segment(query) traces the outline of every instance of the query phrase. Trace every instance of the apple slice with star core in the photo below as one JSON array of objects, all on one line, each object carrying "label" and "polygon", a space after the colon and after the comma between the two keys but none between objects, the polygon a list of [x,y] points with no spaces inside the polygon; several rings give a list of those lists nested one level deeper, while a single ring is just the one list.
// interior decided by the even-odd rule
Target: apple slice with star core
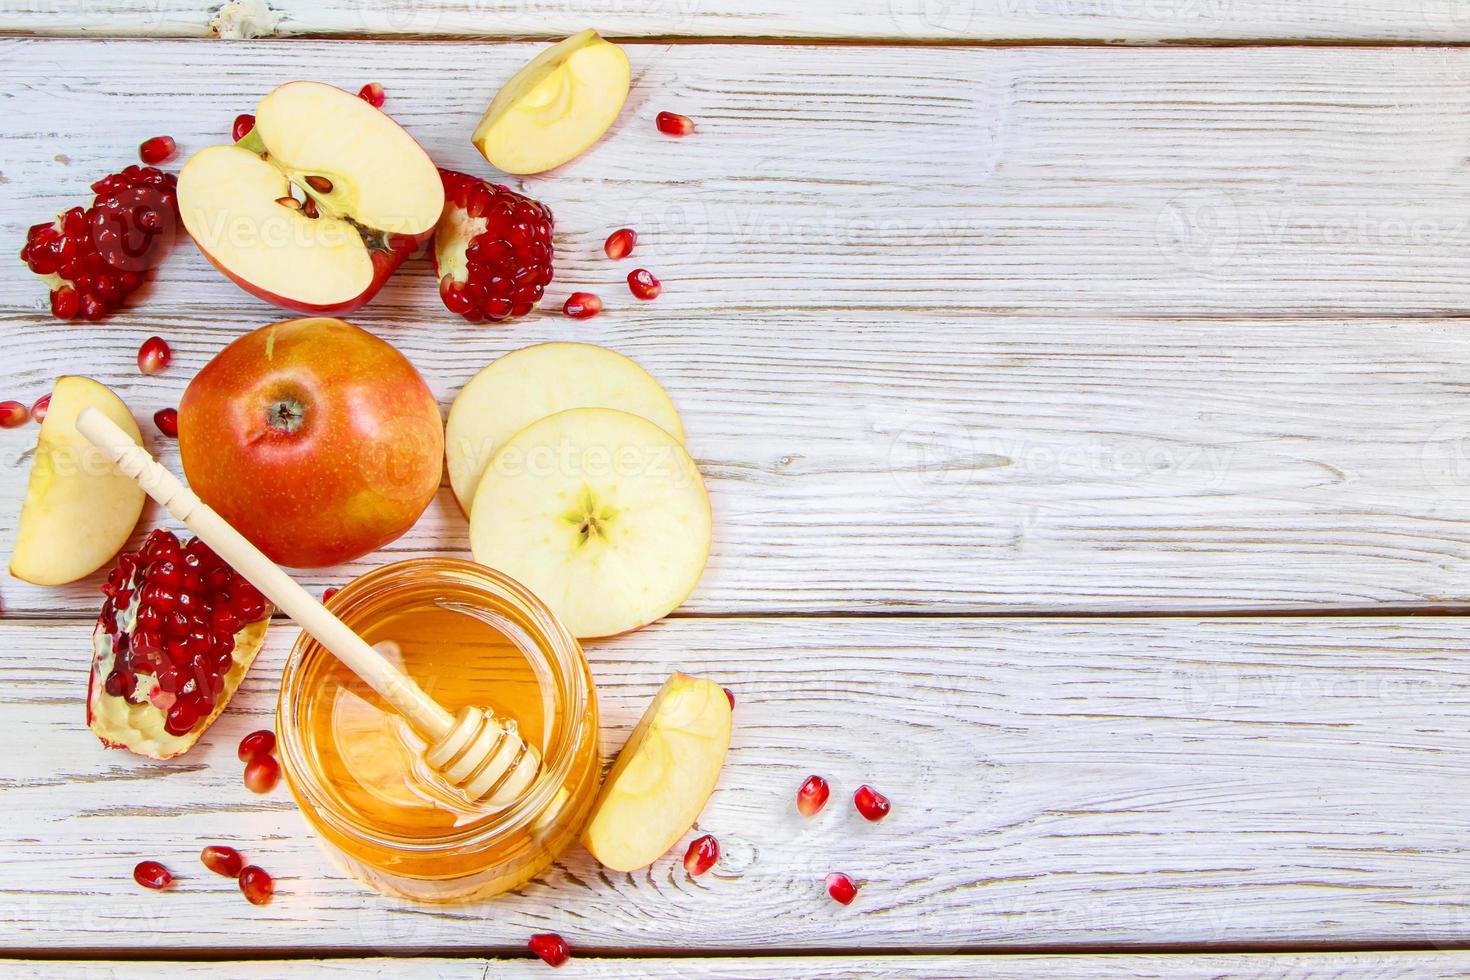
[{"label": "apple slice with star core", "polygon": [[305,81],[284,84],[264,97],[255,111],[255,127],[236,144],[205,147],[187,160],[178,178],[178,199],[182,223],[209,262],[247,291],[288,310],[328,316],[353,311],[369,301],[392,273],[432,233],[445,204],[443,185],[433,162],[413,138],[386,114],[359,98],[330,85]]},{"label": "apple slice with star core", "polygon": [[609,408],[576,408],[541,419],[510,438],[484,472],[471,510],[470,545],[476,560],[512,576],[540,596],[575,636],[585,638],[615,635],[652,623],[679,606],[696,586],[708,558],[713,533],[709,501],[698,467],[675,438],[646,418]]}]

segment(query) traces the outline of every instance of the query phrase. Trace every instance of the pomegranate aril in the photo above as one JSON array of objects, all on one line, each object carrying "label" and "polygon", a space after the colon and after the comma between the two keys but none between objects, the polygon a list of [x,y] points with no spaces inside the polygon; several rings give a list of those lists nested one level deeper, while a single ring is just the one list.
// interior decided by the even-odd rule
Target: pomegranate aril
[{"label": "pomegranate aril", "polygon": [[570,957],[570,950],[568,945],[562,937],[554,933],[534,934],[528,942],[528,949],[551,967],[558,967],[566,963]]},{"label": "pomegranate aril", "polygon": [[137,863],[133,871],[133,876],[136,882],[143,887],[155,890],[161,890],[169,887],[173,881],[173,876],[163,865],[156,861],[147,860]]},{"label": "pomegranate aril", "polygon": [[47,394],[36,401],[30,410],[30,418],[38,424],[44,421],[49,410],[49,406],[51,402],[51,395]]},{"label": "pomegranate aril", "polygon": [[340,592],[340,588],[336,587],[327,587],[322,594],[322,600],[324,603],[328,601],[333,597]]},{"label": "pomegranate aril", "polygon": [[796,806],[802,816],[810,818],[822,810],[828,801],[830,794],[830,787],[828,781],[820,775],[811,775],[803,782],[796,796]]},{"label": "pomegranate aril", "polygon": [[162,409],[155,413],[154,418],[155,425],[162,434],[170,438],[178,438],[178,413],[176,409],[171,407]]},{"label": "pomegranate aril", "polygon": [[694,123],[689,117],[671,112],[662,111],[656,114],[656,126],[659,131],[669,136],[686,136],[694,132]]},{"label": "pomegranate aril", "polygon": [[381,108],[385,102],[385,93],[383,87],[378,83],[370,83],[363,86],[360,90],[358,94],[360,98],[377,108]]},{"label": "pomegranate aril", "polygon": [[826,879],[826,888],[829,895],[833,900],[845,906],[853,903],[859,888],[847,874],[835,872],[828,875]]},{"label": "pomegranate aril", "polygon": [[643,300],[651,300],[657,298],[661,292],[661,282],[646,269],[638,268],[629,273],[627,277],[628,286],[634,296]]},{"label": "pomegranate aril", "polygon": [[604,250],[608,258],[615,260],[623,259],[633,251],[637,240],[636,232],[629,228],[623,228],[612,233],[605,241]]},{"label": "pomegranate aril", "polygon": [[185,700],[180,698],[168,709],[165,720],[165,730],[170,734],[177,736],[184,735],[192,729],[199,719],[199,714],[192,700]]},{"label": "pomegranate aril", "polygon": [[237,755],[241,762],[249,762],[259,756],[269,755],[275,747],[276,739],[272,731],[266,730],[258,730],[245,736],[239,744]]},{"label": "pomegranate aril", "polygon": [[107,694],[116,697],[130,697],[136,689],[136,676],[130,672],[114,670],[105,678],[104,687]]},{"label": "pomegranate aril", "polygon": [[15,428],[25,424],[29,419],[29,410],[24,404],[17,401],[5,401],[0,403],[0,428]]},{"label": "pomegranate aril", "polygon": [[882,820],[889,814],[891,807],[890,801],[884,796],[865,784],[859,787],[854,794],[854,803],[856,808],[863,817],[872,822],[877,822]]},{"label": "pomegranate aril", "polygon": [[279,765],[272,756],[262,754],[253,758],[246,766],[243,779],[247,789],[256,794],[269,793],[277,784],[280,774]]},{"label": "pomegranate aril", "polygon": [[268,904],[273,894],[273,880],[269,874],[257,866],[250,865],[245,867],[239,872],[238,881],[241,892],[251,904],[259,906]]},{"label": "pomegranate aril", "polygon": [[563,312],[569,317],[580,319],[590,318],[603,310],[603,303],[597,295],[586,292],[573,292],[564,303]]},{"label": "pomegranate aril", "polygon": [[234,848],[222,845],[208,845],[203,848],[199,858],[206,868],[222,876],[233,878],[238,877],[244,865],[242,855]]},{"label": "pomegranate aril", "polygon": [[255,126],[255,118],[253,114],[243,113],[235,118],[232,127],[231,137],[233,141],[237,142],[246,136]]},{"label": "pomegranate aril", "polygon": [[51,312],[56,318],[66,320],[72,319],[78,314],[80,307],[80,296],[76,290],[69,286],[63,286],[52,291],[50,295]]},{"label": "pomegranate aril", "polygon": [[139,148],[139,156],[143,163],[151,165],[160,163],[170,158],[176,152],[176,144],[174,139],[168,136],[155,136],[143,142]]},{"label": "pomegranate aril", "polygon": [[717,840],[711,835],[704,835],[691,842],[684,857],[684,865],[688,873],[692,876],[699,876],[710,870],[718,860],[720,849]]},{"label": "pomegranate aril", "polygon": [[155,375],[161,373],[170,365],[172,357],[171,348],[162,338],[155,336],[149,338],[140,346],[137,357],[139,371],[146,375]]}]

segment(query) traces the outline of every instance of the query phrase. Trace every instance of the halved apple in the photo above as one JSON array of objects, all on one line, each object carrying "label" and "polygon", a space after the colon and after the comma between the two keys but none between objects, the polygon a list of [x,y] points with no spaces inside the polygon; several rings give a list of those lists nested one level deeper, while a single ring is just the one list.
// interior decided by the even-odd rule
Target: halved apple
[{"label": "halved apple", "polygon": [[654,423],[630,413],[606,408],[577,408],[535,422],[509,440],[486,468],[471,509],[471,547],[476,560],[505,572],[539,595],[577,638],[601,637],[629,631],[661,618],[684,601],[696,585],[709,555],[712,533],[709,502],[699,469],[676,439]]},{"label": "halved apple", "polygon": [[466,514],[470,513],[481,476],[497,452],[515,434],[537,420],[572,408],[603,407],[626,411],[652,421],[682,443],[685,435],[676,408],[666,392],[645,370],[624,355],[603,347],[582,343],[560,342],[534,345],[504,355],[479,372],[461,391],[450,410],[447,427],[447,464],[452,488]]},{"label": "halved apple", "polygon": [[616,871],[632,871],[651,864],[670,849],[695,823],[715,789],[731,740],[732,712],[723,688],[710,681],[676,672],[667,680],[625,744],[600,791],[583,836],[584,847],[601,863]]},{"label": "halved apple", "polygon": [[10,567],[12,576],[39,585],[59,585],[81,579],[105,565],[126,543],[141,516],[145,494],[132,479],[121,473],[75,428],[78,415],[87,407],[96,408],[141,444],[141,433],[127,406],[112,390],[87,377],[70,376],[59,379],[53,390],[49,411],[40,429]]},{"label": "halved apple", "polygon": [[443,185],[433,162],[413,138],[387,115],[352,94],[322,83],[302,81],[281,85],[263,98],[255,111],[255,128],[237,144],[205,147],[185,162],[178,179],[178,200],[183,224],[208,261],[247,291],[279,306],[306,314],[338,315],[364,305],[416,247],[431,235],[444,206]]},{"label": "halved apple", "polygon": [[475,130],[471,141],[492,165],[509,174],[534,174],[550,170],[574,158],[596,142],[615,121],[628,95],[631,78],[629,60],[621,48],[588,29],[547,48],[521,69],[500,89]]}]

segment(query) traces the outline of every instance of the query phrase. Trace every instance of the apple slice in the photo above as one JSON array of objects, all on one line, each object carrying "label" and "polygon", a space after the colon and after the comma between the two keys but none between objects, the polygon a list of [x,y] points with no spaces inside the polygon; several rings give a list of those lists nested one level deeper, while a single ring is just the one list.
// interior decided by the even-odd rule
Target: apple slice
[{"label": "apple slice", "polygon": [[475,129],[472,142],[492,165],[509,174],[534,174],[550,170],[578,156],[600,138],[615,121],[629,92],[630,64],[622,49],[589,29],[549,47],[522,68],[500,90]]},{"label": "apple slice", "polygon": [[710,681],[676,672],[667,680],[622,749],[600,791],[583,836],[584,847],[602,864],[616,871],[632,871],[651,864],[670,849],[695,823],[715,788],[731,741],[732,712],[723,688]]},{"label": "apple slice", "polygon": [[534,345],[504,355],[479,372],[461,391],[449,412],[446,441],[449,477],[455,494],[466,513],[470,513],[477,488],[485,468],[507,441],[523,428],[540,419],[572,408],[601,407],[617,409],[638,415],[658,425],[682,444],[685,435],[675,406],[661,386],[630,358],[603,347],[582,343],[560,342]]},{"label": "apple slice", "polygon": [[96,408],[141,444],[141,433],[125,403],[107,387],[87,377],[70,376],[59,379],[53,390],[49,410],[41,427],[20,519],[9,573],[15,577],[39,585],[60,585],[83,578],[105,565],[126,543],[141,516],[145,494],[134,481],[116,470],[75,428],[76,419],[84,408]]},{"label": "apple slice", "polygon": [[576,637],[589,638],[623,633],[657,620],[680,605],[693,590],[707,561],[712,536],[709,502],[698,468],[676,439],[654,423],[630,413],[606,408],[576,408],[539,420],[510,439],[485,469],[471,512],[471,546],[475,559],[519,580],[542,598]]},{"label": "apple slice", "polygon": [[237,144],[206,147],[187,160],[177,180],[181,222],[209,261],[246,291],[282,307],[307,314],[337,315],[364,305],[417,246],[431,235],[444,206],[443,185],[433,162],[413,138],[388,116],[354,95],[318,82],[291,82],[274,89],[257,105],[254,128]]}]

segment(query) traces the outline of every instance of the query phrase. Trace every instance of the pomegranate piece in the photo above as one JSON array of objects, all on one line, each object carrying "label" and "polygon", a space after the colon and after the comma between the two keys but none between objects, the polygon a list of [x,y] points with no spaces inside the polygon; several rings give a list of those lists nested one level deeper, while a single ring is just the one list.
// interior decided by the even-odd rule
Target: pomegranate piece
[{"label": "pomegranate piece", "polygon": [[602,311],[603,303],[597,295],[586,292],[574,292],[566,300],[563,307],[564,314],[569,317],[579,319],[585,319],[596,315]]},{"label": "pomegranate piece", "polygon": [[127,748],[152,758],[167,759],[187,751],[223,709],[258,652],[267,627],[270,608],[260,593],[197,539],[184,543],[167,530],[154,530],[138,551],[121,554],[102,588],[105,598],[95,627],[87,713],[89,725],[106,746]]},{"label": "pomegranate piece", "polygon": [[878,822],[884,819],[890,811],[891,807],[890,801],[884,796],[865,784],[859,787],[854,794],[854,805],[864,818],[871,822]]},{"label": "pomegranate piece", "polygon": [[384,105],[386,97],[383,87],[378,83],[370,83],[363,86],[358,93],[359,97],[376,108],[380,108]]},{"label": "pomegranate piece", "polygon": [[444,213],[435,230],[434,266],[442,300],[449,310],[471,322],[504,320],[527,315],[539,302],[553,277],[553,215],[544,205],[501,186],[457,172],[440,169],[447,197]]},{"label": "pomegranate piece", "polygon": [[244,771],[243,781],[247,789],[256,794],[267,794],[277,785],[280,774],[279,765],[273,756],[266,754],[255,756],[247,765]]},{"label": "pomegranate piece", "polygon": [[48,393],[37,400],[31,408],[29,413],[32,420],[39,424],[43,423],[49,411],[52,396]]},{"label": "pomegranate piece", "polygon": [[570,950],[568,945],[562,937],[554,933],[534,934],[528,942],[528,948],[537,956],[552,967],[559,967],[567,962],[570,957]]},{"label": "pomegranate piece", "polygon": [[223,845],[208,845],[203,848],[200,855],[200,859],[204,866],[215,873],[230,878],[238,877],[244,865],[243,857],[236,849]]},{"label": "pomegranate piece", "polygon": [[829,895],[833,900],[845,906],[853,902],[858,892],[859,888],[847,874],[835,872],[828,875],[826,879],[826,888]]},{"label": "pomegranate piece", "polygon": [[239,888],[247,900],[253,905],[262,906],[270,903],[273,893],[273,880],[267,872],[257,866],[249,865],[240,870],[238,877]]},{"label": "pomegranate piece", "polygon": [[163,162],[173,156],[176,150],[176,143],[173,138],[165,135],[153,137],[143,142],[139,148],[139,155],[142,162],[149,165],[154,165]]},{"label": "pomegranate piece", "polygon": [[170,438],[178,438],[178,414],[177,409],[171,407],[157,411],[154,415],[155,425],[162,434]]},{"label": "pomegranate piece", "polygon": [[236,116],[232,126],[231,139],[236,142],[244,138],[255,126],[255,118],[253,114],[243,113]]},{"label": "pomegranate piece", "polygon": [[324,603],[329,601],[334,596],[340,592],[340,588],[336,587],[328,587],[323,590],[322,596],[322,600]]},{"label": "pomegranate piece", "polygon": [[137,864],[133,871],[133,877],[140,886],[154,890],[162,890],[167,888],[173,883],[173,876],[163,865],[156,861],[146,860]]},{"label": "pomegranate piece", "polygon": [[276,740],[273,732],[268,730],[257,730],[246,735],[240,742],[237,753],[239,760],[248,763],[259,756],[271,754],[275,748]]},{"label": "pomegranate piece", "polygon": [[15,428],[25,424],[30,419],[29,409],[22,403],[13,400],[0,402],[0,428]]},{"label": "pomegranate piece", "polygon": [[137,357],[137,361],[140,372],[146,375],[156,375],[165,370],[171,364],[172,354],[170,346],[160,337],[154,336],[149,338],[140,346]]},{"label": "pomegranate piece", "polygon": [[801,815],[808,818],[814,816],[824,808],[830,796],[830,787],[828,781],[820,775],[811,775],[803,783],[796,794],[796,806]]},{"label": "pomegranate piece", "polygon": [[627,277],[628,286],[634,296],[642,300],[653,300],[661,294],[661,282],[647,270],[640,268],[629,273]]},{"label": "pomegranate piece", "polygon": [[711,835],[704,835],[691,842],[684,857],[684,865],[688,873],[692,876],[699,876],[710,870],[718,860],[720,849],[716,838]]},{"label": "pomegranate piece", "polygon": [[608,258],[615,260],[623,259],[632,252],[636,244],[637,238],[636,232],[630,228],[622,228],[612,233],[605,241],[604,250]]},{"label": "pomegranate piece", "polygon": [[694,132],[694,123],[689,117],[682,115],[661,110],[656,117],[656,125],[658,130],[666,135],[679,137],[686,136]]}]

